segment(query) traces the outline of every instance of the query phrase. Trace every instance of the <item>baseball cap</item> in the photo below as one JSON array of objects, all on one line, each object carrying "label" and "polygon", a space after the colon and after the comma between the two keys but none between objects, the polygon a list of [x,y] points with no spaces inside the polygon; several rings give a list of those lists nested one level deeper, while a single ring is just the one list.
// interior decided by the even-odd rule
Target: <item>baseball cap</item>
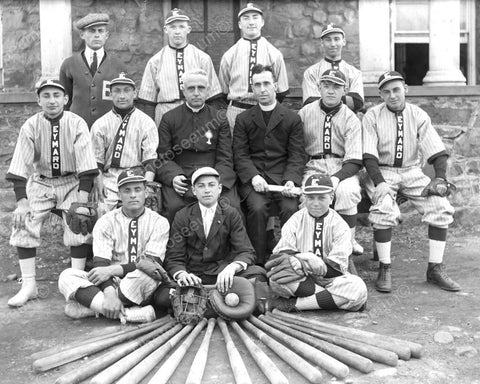
[{"label": "baseball cap", "polygon": [[143,172],[140,168],[135,168],[137,169],[127,169],[121,172],[118,177],[117,182],[118,187],[120,187],[124,185],[129,183],[140,182],[146,182]]},{"label": "baseball cap", "polygon": [[189,17],[185,12],[178,8],[174,8],[168,13],[166,18],[165,21],[165,25],[166,25],[175,21],[190,21]]},{"label": "baseball cap", "polygon": [[378,80],[378,85],[379,89],[385,84],[388,82],[395,80],[400,80],[405,81],[404,77],[398,72],[396,71],[387,71],[380,76]]},{"label": "baseball cap", "polygon": [[328,69],[321,75],[320,80],[321,81],[328,81],[341,85],[346,85],[346,80],[345,75],[341,71],[333,69]]},{"label": "baseball cap", "polygon": [[256,4],[252,3],[247,3],[245,7],[239,11],[239,12],[237,17],[239,18],[244,14],[248,12],[255,12],[260,13],[263,17],[263,12]]},{"label": "baseball cap", "polygon": [[131,79],[127,77],[126,78],[126,73],[122,72],[121,72],[118,77],[110,81],[109,87],[110,86],[111,88],[113,85],[124,84],[130,85],[136,88],[135,82]]},{"label": "baseball cap", "polygon": [[333,185],[331,181],[330,177],[319,174],[313,174],[307,178],[304,184],[302,190],[305,195],[311,194],[325,194],[333,192]]},{"label": "baseball cap", "polygon": [[76,27],[80,30],[90,27],[98,25],[105,25],[109,23],[109,15],[104,13],[90,13],[76,22]]},{"label": "baseball cap", "polygon": [[63,85],[61,84],[59,80],[55,79],[47,79],[45,80],[44,80],[38,85],[37,90],[37,94],[39,95],[42,89],[46,87],[53,87],[57,88],[61,90],[65,93],[65,89]]},{"label": "baseball cap", "polygon": [[198,169],[193,173],[191,177],[192,183],[193,186],[195,183],[200,177],[205,176],[213,176],[220,177],[219,173],[213,168],[209,167],[203,167]]},{"label": "baseball cap", "polygon": [[329,34],[334,33],[341,33],[345,38],[345,33],[341,27],[330,23],[331,24],[327,24],[322,30],[320,38],[322,38]]}]

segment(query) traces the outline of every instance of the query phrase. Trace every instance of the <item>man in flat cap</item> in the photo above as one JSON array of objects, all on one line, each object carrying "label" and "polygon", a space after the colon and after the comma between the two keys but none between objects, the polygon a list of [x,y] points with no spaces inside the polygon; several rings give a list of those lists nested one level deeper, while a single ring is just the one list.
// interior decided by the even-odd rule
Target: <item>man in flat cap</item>
[{"label": "man in flat cap", "polygon": [[64,60],[60,70],[60,81],[63,85],[69,98],[66,108],[82,117],[87,122],[89,129],[95,121],[111,109],[111,98],[109,86],[109,81],[117,76],[121,72],[126,72],[126,66],[113,55],[105,51],[104,47],[109,35],[108,25],[110,16],[102,13],[89,14],[76,22],[76,27],[79,31],[80,38],[85,41],[85,49]]},{"label": "man in flat cap", "polygon": [[219,72],[219,78],[224,97],[228,99],[229,105],[227,111],[227,116],[232,132],[235,124],[236,116],[242,112],[257,104],[252,88],[252,68],[257,64],[273,67],[273,75],[277,82],[276,96],[280,103],[289,91],[287,72],[282,53],[263,37],[261,35],[261,30],[265,23],[262,10],[253,3],[248,3],[238,14],[238,24],[243,37],[222,56]]},{"label": "man in flat cap", "polygon": [[190,43],[187,36],[191,32],[190,19],[182,10],[175,8],[170,11],[165,20],[164,30],[169,43],[164,47],[148,61],[143,76],[138,96],[141,107],[149,116],[153,118],[158,127],[164,114],[184,103],[184,96],[182,92],[182,76],[184,72],[194,69],[201,69],[207,73],[209,88],[207,95],[207,103],[219,109],[224,106],[219,82],[210,56]]},{"label": "man in flat cap", "polygon": [[324,58],[317,63],[309,67],[304,73],[302,85],[303,99],[304,105],[320,98],[320,94],[318,85],[321,75],[328,69],[340,70],[346,76],[346,92],[342,99],[343,103],[355,112],[359,111],[363,106],[364,102],[364,95],[362,75],[360,71],[342,59],[342,52],[343,48],[346,44],[345,33],[342,28],[333,24],[328,24],[323,29],[321,36],[321,45],[324,51]]},{"label": "man in flat cap", "polygon": [[153,162],[157,159],[158,135],[157,127],[152,119],[143,112],[134,106],[134,99],[137,93],[135,82],[121,72],[117,77],[110,81],[110,90],[113,102],[113,108],[94,123],[91,129],[91,133],[95,154],[96,161],[100,171],[95,183],[96,192],[98,197],[104,196],[107,211],[116,207],[119,199],[117,183],[117,178],[122,171],[129,168],[145,168],[145,178],[147,182],[153,181],[155,174]]}]

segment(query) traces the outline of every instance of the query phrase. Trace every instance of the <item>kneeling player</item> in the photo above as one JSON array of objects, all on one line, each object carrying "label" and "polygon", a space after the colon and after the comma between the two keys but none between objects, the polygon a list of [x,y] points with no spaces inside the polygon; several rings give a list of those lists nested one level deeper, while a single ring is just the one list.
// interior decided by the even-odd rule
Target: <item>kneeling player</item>
[{"label": "kneeling player", "polygon": [[329,208],[333,197],[333,186],[329,177],[314,174],[307,178],[303,187],[305,207],[294,214],[282,227],[281,238],[274,250],[272,256],[265,266],[272,291],[281,297],[267,300],[265,310],[277,308],[283,311],[322,309],[342,309],[352,311],[357,311],[365,309],[367,298],[367,288],[362,279],[347,272],[348,258],[352,250],[350,231],[348,226],[338,213]]},{"label": "kneeling player", "polygon": [[124,316],[127,321],[136,322],[152,321],[156,318],[153,307],[148,304],[153,293],[165,278],[160,276],[165,272],[161,266],[163,261],[168,237],[169,225],[166,219],[144,206],[145,198],[145,177],[137,170],[125,170],[118,176],[118,187],[123,206],[107,213],[98,220],[93,231],[94,268],[90,272],[68,269],[62,272],[59,278],[59,289],[68,301],[64,311],[70,318],[80,318],[92,316],[98,313],[113,319]]}]

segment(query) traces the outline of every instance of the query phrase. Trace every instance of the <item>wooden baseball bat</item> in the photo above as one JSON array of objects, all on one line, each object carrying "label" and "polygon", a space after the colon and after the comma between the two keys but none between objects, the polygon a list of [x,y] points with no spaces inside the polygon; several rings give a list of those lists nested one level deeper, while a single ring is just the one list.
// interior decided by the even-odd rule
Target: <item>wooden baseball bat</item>
[{"label": "wooden baseball bat", "polygon": [[275,322],[268,318],[262,315],[259,318],[267,324],[299,340],[304,342],[321,351],[329,355],[339,361],[364,373],[371,373],[374,369],[372,361],[366,358],[348,350],[338,346],[310,336],[302,332],[300,332],[289,327]]},{"label": "wooden baseball bat", "polygon": [[231,368],[233,373],[236,384],[252,384],[251,380],[242,358],[235,345],[231,337],[226,323],[220,316],[217,320],[220,329],[224,338]]},{"label": "wooden baseball bat", "polygon": [[166,331],[174,326],[174,322],[170,322],[157,329],[136,339],[121,345],[114,349],[93,360],[88,363],[68,372],[60,377],[55,382],[55,384],[70,384],[79,383],[82,381],[114,363],[126,355],[132,352],[152,339],[162,334]]},{"label": "wooden baseball bat", "polygon": [[[271,192],[281,192],[284,190],[284,186],[280,185],[273,185],[269,184],[268,187],[268,191]],[[302,193],[302,189],[299,187],[293,187],[290,191],[296,195],[301,195]]]},{"label": "wooden baseball bat", "polygon": [[[118,336],[134,329],[141,329],[154,323],[145,323],[126,327],[125,325],[119,325],[114,328],[121,328],[121,330],[107,333],[82,340],[77,341],[62,345],[53,347],[45,350],[34,353],[30,356],[32,360],[36,360],[71,349],[79,346],[88,344],[96,342],[105,339]],[[168,315],[153,322],[159,326],[160,326],[173,319]]]},{"label": "wooden baseball bat", "polygon": [[207,360],[210,342],[213,331],[216,323],[214,318],[209,318],[207,329],[203,340],[197,352],[193,361],[187,378],[185,384],[201,384],[202,379],[204,372]]},{"label": "wooden baseball bat", "polygon": [[78,346],[66,351],[61,352],[38,359],[33,362],[33,369],[37,372],[43,372],[48,370],[65,364],[100,351],[123,342],[134,338],[149,332],[157,328],[158,324],[154,322],[145,327],[139,329],[124,331],[126,332],[111,338],[101,340],[91,343]]},{"label": "wooden baseball bat", "polygon": [[117,382],[117,384],[137,384],[141,382],[143,378],[149,374],[152,370],[169,352],[172,349],[195,327],[192,323],[186,326],[178,333],[156,350],[150,354],[134,367]]},{"label": "wooden baseball bat", "polygon": [[344,348],[370,359],[390,366],[396,366],[398,362],[398,356],[393,352],[353,340],[329,334],[322,333],[303,326],[298,323],[288,322],[280,319],[271,315],[271,313],[267,313],[266,316],[274,321],[320,339],[326,341]]},{"label": "wooden baseball bat", "polygon": [[236,322],[232,321],[229,323],[245,345],[252,357],[269,381],[270,383],[275,384],[288,384],[288,379],[284,375],[277,367],[274,363],[265,353],[261,348],[257,346],[241,328]]},{"label": "wooden baseball bat", "polygon": [[248,321],[244,320],[241,325],[266,345],[289,365],[307,379],[310,383],[322,383],[322,373],[316,368],[297,354],[286,347],[256,327]]},{"label": "wooden baseball bat", "polygon": [[419,344],[398,339],[376,333],[356,329],[329,323],[313,319],[306,319],[297,315],[287,313],[274,309],[272,313],[276,316],[283,316],[284,319],[300,319],[305,326],[323,332],[336,335],[340,334],[344,337],[367,343],[396,353],[398,357],[404,360],[409,360],[411,356],[420,357],[422,352],[423,346]]},{"label": "wooden baseball bat", "polygon": [[262,321],[252,316],[250,316],[248,320],[261,329],[277,339],[304,358],[324,369],[335,376],[342,379],[348,376],[349,372],[349,367],[327,354],[296,338],[288,335],[274,328]]},{"label": "wooden baseball bat", "polygon": [[166,384],[178,366],[181,362],[187,351],[190,347],[196,338],[207,324],[207,320],[204,317],[195,327],[189,335],[183,342],[175,351],[163,364],[147,383],[150,384]]},{"label": "wooden baseball bat", "polygon": [[130,370],[145,357],[170,339],[182,329],[182,325],[178,324],[174,326],[172,322],[173,327],[161,335],[147,343],[131,353],[125,356],[99,373],[91,379],[90,384],[110,384]]}]

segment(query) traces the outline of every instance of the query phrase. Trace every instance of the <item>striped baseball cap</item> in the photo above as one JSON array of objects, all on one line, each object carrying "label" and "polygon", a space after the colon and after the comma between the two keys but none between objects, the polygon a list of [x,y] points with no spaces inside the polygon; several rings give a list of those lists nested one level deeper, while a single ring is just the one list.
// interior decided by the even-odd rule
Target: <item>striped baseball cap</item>
[{"label": "striped baseball cap", "polygon": [[134,86],[132,87],[136,88],[136,86],[135,82],[131,79],[127,77],[126,78],[126,73],[122,72],[121,72],[118,77],[110,81],[109,87],[111,88],[113,85],[124,84]]},{"label": "striped baseball cap", "polygon": [[341,85],[346,85],[346,79],[345,75],[341,71],[333,69],[328,69],[322,74],[320,78],[320,82],[323,81],[328,81]]},{"label": "striped baseball cap", "polygon": [[379,89],[385,84],[391,81],[396,80],[400,80],[405,81],[404,77],[398,72],[396,71],[387,71],[380,76],[378,80],[378,85]]},{"label": "striped baseball cap", "polygon": [[325,194],[333,192],[333,185],[331,181],[330,177],[319,174],[313,174],[306,179],[304,184],[302,188],[303,193],[307,195],[310,194]]},{"label": "striped baseball cap", "polygon": [[63,85],[61,84],[59,80],[55,79],[45,79],[47,80],[43,80],[37,87],[37,94],[40,94],[41,90],[46,87],[53,87],[57,88],[61,90],[65,93],[65,89]]},{"label": "striped baseball cap", "polygon": [[345,33],[341,27],[340,26],[330,23],[326,25],[322,30],[320,38],[323,38],[329,34],[334,33],[341,33],[345,38]]},{"label": "striped baseball cap", "polygon": [[175,21],[190,21],[189,17],[185,12],[178,8],[174,8],[168,13],[166,18],[165,21],[165,25],[167,25]]},{"label": "striped baseball cap", "polygon": [[256,12],[262,15],[263,17],[263,12],[256,4],[252,3],[247,3],[245,7],[239,11],[238,15],[238,19],[239,18],[244,14],[248,12]]},{"label": "striped baseball cap", "polygon": [[127,169],[121,172],[118,177],[117,182],[118,187],[120,187],[124,185],[129,183],[140,182],[146,182],[143,172],[140,168],[134,168],[132,169]]}]

